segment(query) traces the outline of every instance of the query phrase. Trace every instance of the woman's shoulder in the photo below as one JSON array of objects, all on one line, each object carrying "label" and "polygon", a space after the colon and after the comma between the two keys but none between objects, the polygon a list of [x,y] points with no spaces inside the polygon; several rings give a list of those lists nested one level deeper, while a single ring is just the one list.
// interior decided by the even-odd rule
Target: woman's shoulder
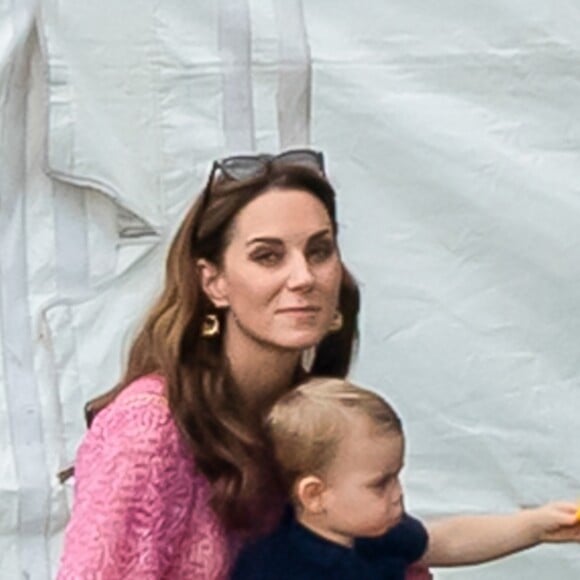
[{"label": "woman's shoulder", "polygon": [[179,446],[182,442],[179,430],[171,414],[165,392],[165,380],[159,375],[147,375],[137,379],[124,388],[110,404],[97,414],[90,428],[89,439],[105,441],[109,444],[116,442],[130,443],[132,440],[139,449],[148,448],[154,449],[160,446]]},{"label": "woman's shoulder", "polygon": [[75,467],[76,479],[93,479],[90,474],[96,468],[107,471],[118,469],[128,470],[132,473],[141,472],[152,478],[153,471],[164,480],[164,473],[180,473],[179,481],[185,482],[196,473],[194,456],[190,447],[184,438],[171,413],[164,392],[164,380],[155,374],[138,379],[129,385],[106,407],[96,415],[77,452]]},{"label": "woman's shoulder", "polygon": [[161,375],[157,374],[149,374],[140,377],[128,384],[117,396],[112,404],[122,405],[133,402],[152,402],[159,398],[166,400],[165,392],[166,384],[165,378]]},{"label": "woman's shoulder", "polygon": [[169,408],[165,392],[165,379],[160,375],[153,374],[140,377],[130,383],[117,395],[113,401],[96,416],[95,422],[100,418],[105,418],[114,415],[127,412],[134,408],[138,408],[142,410],[149,409],[163,415],[169,413]]}]

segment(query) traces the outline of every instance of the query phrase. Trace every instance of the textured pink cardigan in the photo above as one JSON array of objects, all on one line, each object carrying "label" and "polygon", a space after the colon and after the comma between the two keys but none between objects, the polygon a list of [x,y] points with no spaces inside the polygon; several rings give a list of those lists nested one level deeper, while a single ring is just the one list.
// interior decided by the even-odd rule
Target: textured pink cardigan
[{"label": "textured pink cardigan", "polygon": [[125,389],[114,402],[98,414],[80,446],[75,463],[75,497],[72,516],[66,531],[64,550],[58,575],[59,580],[103,579],[110,580],[133,578],[141,580],[180,579],[212,580],[226,578],[234,551],[233,540],[225,532],[209,505],[210,487],[204,476],[196,472],[192,455],[171,417],[163,391],[164,383],[159,376],[147,376],[136,381]]},{"label": "textured pink cardigan", "polygon": [[[163,392],[164,384],[162,378],[152,375],[139,379],[127,387],[114,402],[98,414],[80,446],[75,463],[75,497],[72,515],[66,531],[64,549],[57,580],[114,580],[127,579],[150,580],[219,580],[226,579],[239,542],[226,533],[209,505],[211,487],[205,477],[196,471],[193,457],[172,419]],[[429,578],[421,573],[417,576],[409,572],[407,580]]]}]

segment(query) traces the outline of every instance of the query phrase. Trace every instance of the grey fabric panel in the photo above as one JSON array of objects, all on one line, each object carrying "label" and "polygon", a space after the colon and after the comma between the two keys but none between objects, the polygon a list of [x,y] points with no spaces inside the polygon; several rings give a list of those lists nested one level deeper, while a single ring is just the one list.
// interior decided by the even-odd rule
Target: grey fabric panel
[{"label": "grey fabric panel", "polygon": [[89,277],[89,264],[85,194],[79,188],[64,182],[54,182],[54,197],[56,248],[58,291],[65,293],[87,291]]},{"label": "grey fabric panel", "polygon": [[[33,47],[32,14],[33,6],[24,3],[13,11],[14,50],[3,74],[0,117],[0,148],[3,153],[3,169],[0,174],[0,322],[3,341],[2,359],[7,407],[7,420],[12,440],[12,449],[18,484],[16,495],[18,503],[18,547],[21,577],[38,579],[49,578],[49,566],[45,535],[48,523],[50,491],[38,388],[33,366],[33,337],[30,312],[25,229],[25,206],[27,193],[28,147],[26,137],[28,93],[26,89],[29,78],[29,60]],[[18,124],[13,123],[13,119],[19,119]]]},{"label": "grey fabric panel", "polygon": [[277,97],[279,138],[281,150],[298,145],[308,145],[310,140],[311,98],[311,62],[310,49],[306,33],[302,0],[274,0],[274,5],[278,29],[279,43],[279,68]]},{"label": "grey fabric panel", "polygon": [[219,44],[223,73],[223,125],[226,148],[230,152],[251,151],[255,150],[254,124],[251,71],[251,29],[248,0],[220,0],[219,7]]}]

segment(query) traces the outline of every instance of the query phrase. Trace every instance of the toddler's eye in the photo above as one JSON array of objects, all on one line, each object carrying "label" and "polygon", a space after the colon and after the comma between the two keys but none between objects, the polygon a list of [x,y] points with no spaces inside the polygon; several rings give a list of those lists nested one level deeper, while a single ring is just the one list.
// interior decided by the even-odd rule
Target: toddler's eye
[{"label": "toddler's eye", "polygon": [[372,485],[373,489],[375,489],[378,491],[384,491],[393,480],[393,476],[389,475],[389,476],[383,478]]}]

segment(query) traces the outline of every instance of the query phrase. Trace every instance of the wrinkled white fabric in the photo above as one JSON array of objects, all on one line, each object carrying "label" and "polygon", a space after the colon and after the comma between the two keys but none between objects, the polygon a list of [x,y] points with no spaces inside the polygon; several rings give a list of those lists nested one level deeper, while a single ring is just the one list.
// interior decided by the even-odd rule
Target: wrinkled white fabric
[{"label": "wrinkled white fabric", "polygon": [[[341,251],[363,287],[361,346],[354,377],[383,391],[401,412],[409,438],[406,480],[407,507],[422,516],[510,509],[551,499],[578,497],[580,461],[573,447],[580,398],[578,349],[580,268],[579,223],[580,80],[578,68],[580,14],[573,3],[517,0],[507,3],[397,1],[393,2],[236,0],[227,9],[247,16],[247,25],[236,38],[224,37],[224,2],[99,2],[0,0],[0,350],[0,578],[47,578],[57,563],[70,499],[54,475],[71,462],[83,431],[82,403],[116,382],[128,339],[160,282],[164,252],[181,214],[203,184],[211,159],[233,153],[232,146],[274,152],[282,145],[311,143],[325,152],[331,180],[338,186]],[[540,548],[508,561],[475,569],[438,572],[441,578],[483,579],[514,578],[573,580],[579,576],[580,564],[574,547]],[[235,95],[235,83],[244,83],[244,94]]]}]

